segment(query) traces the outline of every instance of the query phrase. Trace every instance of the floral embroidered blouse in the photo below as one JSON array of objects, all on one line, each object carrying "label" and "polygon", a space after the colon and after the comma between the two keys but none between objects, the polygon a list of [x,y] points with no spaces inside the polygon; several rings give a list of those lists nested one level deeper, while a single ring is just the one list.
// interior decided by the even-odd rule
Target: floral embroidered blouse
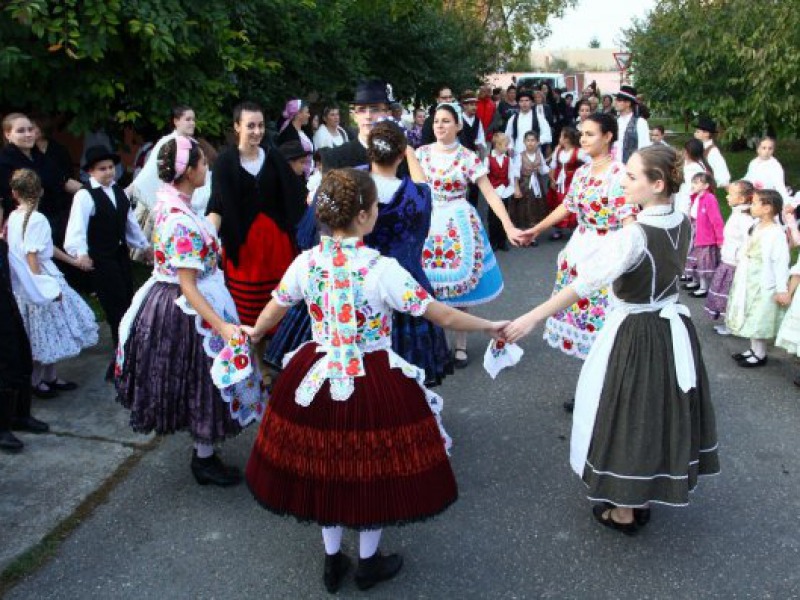
[{"label": "floral embroidered blouse", "polygon": [[[342,266],[336,264],[332,255],[323,250],[323,243],[299,255],[286,272],[278,288],[272,294],[278,304],[289,307],[304,299],[311,317],[313,339],[329,356],[335,356],[339,349],[338,336],[347,322],[354,322],[356,326],[354,344],[361,353],[384,350],[391,354],[392,312],[399,311],[417,316],[424,314],[433,297],[421,286],[394,259],[381,256],[377,251],[359,244],[349,257],[349,281],[352,285],[352,305],[342,299],[339,289],[343,280],[335,271]],[[330,379],[332,398],[345,401],[353,391],[353,377],[363,374],[351,369],[350,363],[337,366],[334,361],[320,359],[306,376],[297,392],[297,403],[308,405],[325,380]]]},{"label": "floral embroidered blouse", "polygon": [[600,235],[621,228],[623,219],[635,214],[634,206],[626,205],[621,183],[624,172],[624,165],[614,161],[604,173],[594,176],[591,171],[592,164],[585,164],[577,170],[567,194],[564,198],[563,204],[570,212],[578,214],[579,232],[593,231]]},{"label": "floral embroidered blouse", "polygon": [[476,153],[460,145],[455,153],[449,154],[432,152],[433,145],[425,145],[415,151],[431,188],[434,202],[446,202],[466,199],[468,183],[474,183],[481,177],[487,174],[488,170]]},{"label": "floral embroidered blouse", "polygon": [[[190,216],[175,210],[159,211],[156,216],[153,236],[154,262],[153,276],[161,282],[178,283],[177,269],[188,268],[199,271],[198,279],[201,280],[217,272],[220,246],[212,225],[206,222],[204,218],[196,215]],[[203,233],[200,228],[202,224],[211,240],[210,244],[204,242]]]}]

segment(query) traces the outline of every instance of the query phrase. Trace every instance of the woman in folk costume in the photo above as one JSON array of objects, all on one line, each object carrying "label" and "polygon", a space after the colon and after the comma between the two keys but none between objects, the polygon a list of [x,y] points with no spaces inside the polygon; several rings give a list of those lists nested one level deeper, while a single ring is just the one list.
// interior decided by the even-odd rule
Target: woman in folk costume
[{"label": "woman in folk costume", "polygon": [[211,197],[207,211],[208,216],[219,232],[223,248],[223,266],[227,285],[235,302],[241,323],[252,325],[296,254],[293,236],[294,230],[306,207],[305,200],[292,180],[293,175],[287,162],[275,148],[262,146],[265,130],[263,111],[257,104],[246,102],[238,105],[234,110],[234,128],[238,138],[238,145],[221,153],[217,159]]},{"label": "woman in folk costume", "polygon": [[[543,221],[528,231],[534,238],[551,226],[561,221],[570,213],[577,214],[578,226],[564,249],[559,253],[556,278],[553,295],[557,294],[581,274],[579,265],[603,249],[602,241],[607,234],[622,228],[624,222],[633,220],[634,207],[626,204],[621,185],[624,174],[624,166],[613,159],[610,152],[616,138],[617,124],[615,118],[608,114],[596,113],[589,116],[583,125],[581,145],[592,161],[578,169],[562,204]],[[543,338],[552,346],[569,355],[585,359],[604,323],[609,306],[609,288],[602,287],[547,319]],[[566,411],[572,411],[572,401],[564,404]]]},{"label": "woman in folk costume", "polygon": [[398,311],[426,318],[444,327],[494,333],[506,323],[494,323],[454,310],[438,302],[396,261],[364,246],[363,237],[372,231],[378,216],[377,187],[367,172],[342,168],[326,174],[319,189],[316,209],[319,220],[332,231],[332,237],[323,236],[319,245],[297,257],[253,328],[243,328],[255,340],[274,325],[292,305],[305,300],[313,322],[313,340],[294,353],[276,384],[246,470],[246,479],[256,499],[269,511],[321,524],[325,551],[324,584],[331,593],[339,588],[351,562],[340,550],[344,526],[360,530],[359,563],[354,579],[360,590],[395,576],[403,564],[400,555],[383,556],[378,549],[382,527],[424,520],[444,511],[457,497],[456,482],[446,454],[449,440],[440,423],[441,398],[424,387],[424,373],[391,351],[392,313]]},{"label": "woman in folk costume", "polygon": [[312,156],[315,150],[313,142],[305,132],[303,128],[308,125],[310,118],[310,110],[307,104],[299,99],[293,99],[288,101],[282,114],[284,121],[281,127],[277,140],[277,144],[280,145],[293,140],[299,141],[304,149],[309,153],[304,166],[304,174],[305,180],[309,178],[314,170],[314,161]]},{"label": "woman in folk costume", "polygon": [[[434,132],[437,142],[417,149],[417,156],[433,194],[433,210],[430,230],[422,254],[423,267],[438,299],[448,305],[462,309],[490,302],[503,291],[503,278],[477,211],[467,200],[468,183],[476,184],[485,197],[490,208],[499,219],[510,242],[515,246],[523,242],[522,232],[514,226],[503,203],[494,190],[487,176],[487,170],[477,155],[460,144],[457,137],[461,124],[461,113],[458,105],[443,103],[438,106],[434,114]],[[455,335],[455,367],[460,368],[467,367],[468,361],[466,333],[460,332]]]},{"label": "woman in folk costume", "polygon": [[596,502],[592,513],[600,523],[630,536],[650,520],[650,503],[685,506],[699,476],[719,473],[714,412],[710,397],[709,383],[697,335],[687,308],[679,304],[678,281],[688,251],[690,227],[687,217],[673,206],[671,199],[681,180],[680,161],[674,149],[661,145],[640,150],[629,159],[624,187],[626,202],[642,206],[636,222],[603,238],[594,254],[581,259],[577,276],[550,299],[514,321],[502,332],[509,342],[515,342],[548,317],[601,288],[612,287],[617,300],[585,362],[578,382],[571,445],[571,466],[587,485],[589,501]]},{"label": "woman in folk costume", "polygon": [[186,137],[179,136],[163,144],[158,157],[159,175],[163,182],[154,211],[155,215],[153,275],[137,293],[120,326],[120,341],[117,353],[117,400],[131,411],[130,424],[135,432],[166,434],[187,430],[195,442],[190,468],[198,484],[233,485],[242,479],[238,469],[224,465],[214,450],[214,445],[240,432],[243,426],[261,417],[264,407],[258,369],[253,369],[246,339],[240,332],[236,308],[219,269],[219,245],[213,226],[190,208],[193,192],[204,184],[206,172],[205,159],[197,143]]}]

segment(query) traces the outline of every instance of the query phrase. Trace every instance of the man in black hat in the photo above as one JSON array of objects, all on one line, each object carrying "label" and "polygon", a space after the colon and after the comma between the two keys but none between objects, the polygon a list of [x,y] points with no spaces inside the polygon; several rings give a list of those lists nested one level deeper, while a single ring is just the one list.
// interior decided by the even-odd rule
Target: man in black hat
[{"label": "man in black hat", "polygon": [[351,113],[358,128],[358,136],[354,139],[335,148],[325,148],[321,150],[321,160],[325,169],[349,167],[366,168],[369,163],[366,152],[367,137],[374,124],[380,119],[388,116],[389,105],[394,99],[390,96],[391,88],[386,83],[377,80],[358,83],[355,97],[352,102]]},{"label": "man in black hat", "polygon": [[731,176],[727,164],[718,147],[714,144],[713,137],[717,132],[717,127],[715,121],[706,116],[700,116],[695,126],[694,137],[702,142],[704,147],[704,156],[712,170],[715,181],[717,187],[723,188],[727,188],[730,183]]},{"label": "man in black hat", "polygon": [[618,114],[618,123],[617,158],[626,164],[631,155],[637,150],[651,145],[649,125],[643,117],[637,115],[635,110],[639,103],[635,88],[624,84],[615,96],[615,104]]},{"label": "man in black hat", "polygon": [[[391,85],[376,79],[358,84],[352,106],[351,112],[358,128],[358,136],[354,139],[335,148],[324,148],[320,152],[322,166],[324,170],[335,168],[353,167],[366,169],[370,166],[366,151],[368,135],[374,124],[380,120],[389,116],[389,106],[393,101]],[[402,177],[408,173],[407,165],[404,160],[398,171],[398,176]]]},{"label": "man in black hat", "polygon": [[[83,168],[90,176],[89,183],[75,194],[67,227],[64,246],[66,252],[76,257],[81,268],[91,269],[95,291],[110,326],[115,350],[117,345],[119,324],[132,299],[134,293],[128,246],[145,250],[147,260],[152,260],[152,248],[137,222],[125,192],[114,180],[116,165],[120,163],[119,156],[102,146],[94,146],[87,149]],[[113,357],[105,378],[110,379],[113,375],[114,360]]]}]

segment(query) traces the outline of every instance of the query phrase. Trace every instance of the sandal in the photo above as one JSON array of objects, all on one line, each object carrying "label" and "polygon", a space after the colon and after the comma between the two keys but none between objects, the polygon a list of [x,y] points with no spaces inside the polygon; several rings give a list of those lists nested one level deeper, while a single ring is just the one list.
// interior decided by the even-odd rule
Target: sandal
[{"label": "sandal", "polygon": [[755,368],[765,366],[767,362],[767,356],[759,358],[754,354],[738,361],[738,366],[745,368]]},{"label": "sandal", "polygon": [[[466,367],[469,363],[469,357],[467,353],[466,349],[458,349],[458,348],[454,350],[454,367],[458,369],[462,369]],[[459,358],[459,354],[463,356],[463,358]]]},{"label": "sandal", "polygon": [[612,514],[612,509],[603,504],[593,506],[592,511],[595,518],[598,522],[605,526],[619,531],[625,535],[632,536],[639,530],[635,520],[630,523],[621,523],[614,520]]}]

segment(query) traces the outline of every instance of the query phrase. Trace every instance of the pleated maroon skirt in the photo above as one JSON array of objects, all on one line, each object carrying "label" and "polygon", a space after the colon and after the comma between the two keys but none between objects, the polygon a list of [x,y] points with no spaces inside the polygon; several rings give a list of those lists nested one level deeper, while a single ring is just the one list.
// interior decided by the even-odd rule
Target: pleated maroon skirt
[{"label": "pleated maroon skirt", "polygon": [[307,372],[323,355],[316,352],[317,344],[311,343],[300,348],[276,383],[246,469],[246,478],[251,491],[262,506],[273,512],[326,526],[339,525],[359,529],[369,529],[424,520],[441,512],[457,499],[457,487],[438,426],[421,387],[398,369],[391,368],[385,350],[364,354],[365,376],[356,378],[353,395],[346,401],[331,400],[329,382],[325,383],[309,406],[303,407],[295,403],[295,392]]},{"label": "pleated maroon skirt", "polygon": [[271,299],[271,293],[278,285],[285,272],[291,264],[297,253],[291,238],[287,233],[280,229],[274,221],[264,214],[259,214],[251,226],[244,244],[239,248],[238,266],[225,257],[224,262],[224,271],[226,283],[236,306],[239,318],[242,324],[252,326],[263,309]]}]

